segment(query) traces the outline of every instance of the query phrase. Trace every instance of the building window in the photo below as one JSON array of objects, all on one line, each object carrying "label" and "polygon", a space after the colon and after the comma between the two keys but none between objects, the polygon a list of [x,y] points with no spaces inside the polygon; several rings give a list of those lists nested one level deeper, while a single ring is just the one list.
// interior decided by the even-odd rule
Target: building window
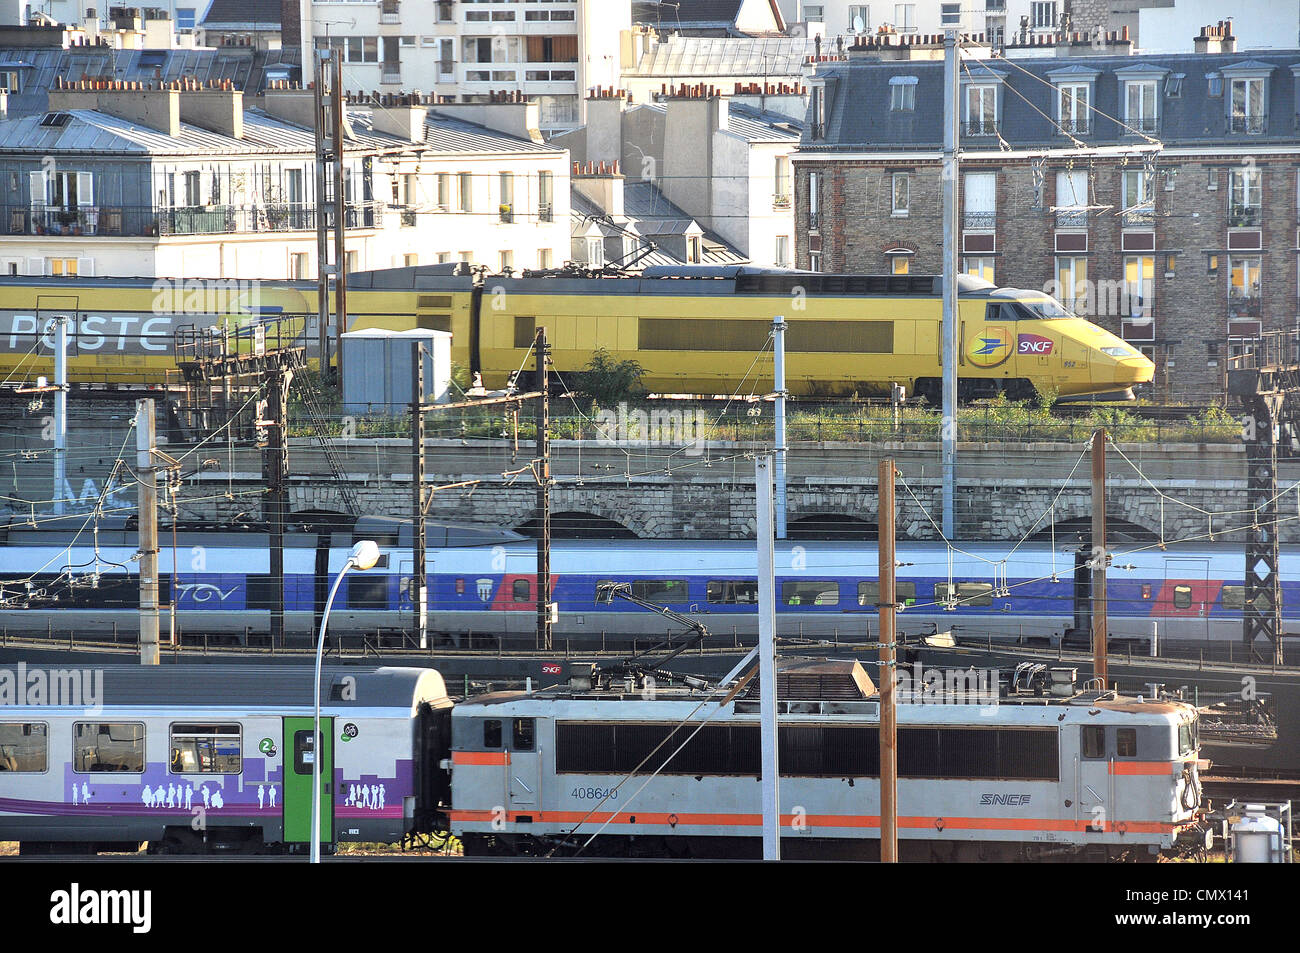
[{"label": "building window", "polygon": [[1154,223],[1154,200],[1148,192],[1146,174],[1140,170],[1124,170],[1122,177],[1122,224],[1124,228],[1141,227],[1151,227]]},{"label": "building window", "polygon": [[1070,171],[1059,171],[1057,177],[1056,208],[1056,227],[1061,228],[1082,228],[1087,226],[1087,210],[1089,203],[1088,176],[1086,171]]},{"label": "building window", "polygon": [[980,278],[994,284],[994,258],[989,256],[981,257],[968,257],[964,259],[963,269],[965,274]]},{"label": "building window", "polygon": [[458,207],[458,211],[465,212],[472,212],[472,173],[464,172],[458,175],[459,184]]},{"label": "building window", "polygon": [[1231,80],[1231,97],[1230,104],[1231,128],[1233,132],[1252,134],[1261,134],[1265,127],[1265,117],[1264,80],[1260,78],[1240,78]]},{"label": "building window", "polygon": [[1088,298],[1088,261],[1086,257],[1057,257],[1057,297],[1064,307],[1076,314],[1089,313],[1090,309]]},{"label": "building window", "polygon": [[909,215],[910,197],[910,177],[908,173],[893,173],[891,177],[891,189],[892,195],[891,214],[896,217],[905,217]]},{"label": "building window", "polygon": [[1216,254],[1209,254],[1206,259],[1207,275],[1215,275],[1219,274],[1220,264],[1220,256]]},{"label": "building window", "polygon": [[1125,122],[1132,130],[1151,134],[1157,130],[1157,80],[1142,80],[1125,83],[1125,101],[1126,105]]},{"label": "building window", "polygon": [[916,4],[894,4],[895,18],[894,27],[899,32],[912,32],[916,31],[915,16]]},{"label": "building window", "polygon": [[195,28],[196,14],[195,8],[186,8],[176,7],[176,28],[180,31],[191,31]]},{"label": "building window", "polygon": [[810,171],[808,179],[809,184],[808,201],[808,229],[813,230],[819,229],[820,173]]},{"label": "building window", "polygon": [[689,264],[699,264],[702,259],[702,240],[700,236],[693,236],[688,238],[687,257]]},{"label": "building window", "polygon": [[849,32],[858,34],[869,32],[871,28],[870,5],[849,5],[847,20]]},{"label": "building window", "polygon": [[405,254],[403,257],[403,267],[414,267],[418,266],[418,254],[412,254]]},{"label": "building window", "polygon": [[963,216],[963,228],[970,230],[994,230],[996,223],[996,172],[969,172],[964,175]]},{"label": "building window", "polygon": [[915,94],[918,78],[913,76],[895,76],[890,79],[891,100],[890,105],[891,111],[913,111],[915,107]]},{"label": "building window", "polygon": [[774,266],[779,267],[788,267],[790,263],[789,260],[789,236],[776,236],[775,241]]},{"label": "building window", "polygon": [[819,272],[822,270],[821,265],[821,260],[822,256],[820,252],[809,252],[809,270],[813,272]]},{"label": "building window", "polygon": [[1125,277],[1124,282],[1123,327],[1125,339],[1135,339],[1150,340],[1154,338],[1152,317],[1154,300],[1154,256],[1126,256],[1124,260]]},{"label": "building window", "polygon": [[814,85],[811,89],[811,114],[812,126],[810,133],[812,139],[823,139],[825,134],[825,90],[823,85]]},{"label": "building window", "polygon": [[1089,116],[1090,84],[1084,83],[1067,83],[1058,86],[1057,95],[1059,128],[1064,134],[1086,134],[1089,130]]},{"label": "building window", "polygon": [[543,222],[552,222],[554,218],[554,196],[553,173],[546,171],[538,171],[538,221]]},{"label": "building window", "polygon": [[993,85],[967,86],[965,101],[966,111],[966,134],[975,136],[992,135],[997,134],[997,87]]},{"label": "building window", "polygon": [[891,273],[895,275],[906,275],[910,273],[910,256],[899,254],[891,256]]},{"label": "building window", "polygon": [[53,276],[67,276],[74,277],[78,275],[79,271],[77,258],[46,258],[46,274]]},{"label": "building window", "polygon": [[346,272],[350,274],[356,272],[359,267],[359,256],[357,251],[353,250],[346,251],[345,262]]},{"label": "building window", "polygon": [[791,164],[788,156],[776,156],[774,162],[774,180],[773,203],[774,208],[788,208],[790,204],[791,176]]},{"label": "building window", "polygon": [[449,173],[438,173],[436,176],[436,188],[437,206],[440,211],[447,211],[450,207],[450,199],[451,177]]},{"label": "building window", "polygon": [[499,272],[504,273],[513,268],[514,263],[513,250],[502,250],[499,254]]},{"label": "building window", "polygon": [[1258,227],[1261,221],[1262,173],[1258,168],[1234,168],[1229,171],[1229,227]]},{"label": "building window", "polygon": [[1031,5],[1031,27],[1036,30],[1057,28],[1057,10],[1058,4],[1053,0],[1049,2],[1042,2],[1042,0],[1035,0]]},{"label": "building window", "polygon": [[538,263],[540,269],[549,269],[553,267],[553,262],[552,249],[548,248],[543,248],[538,250]]},{"label": "building window", "polygon": [[290,278],[297,280],[304,280],[308,278],[309,256],[307,253],[291,253],[290,258]]},{"label": "building window", "polygon": [[594,237],[586,239],[586,262],[589,267],[594,268],[598,268],[603,267],[604,263],[603,239]]},{"label": "building window", "polygon": [[804,5],[804,16],[806,22],[823,22],[824,18],[824,5]]},{"label": "building window", "polygon": [[512,223],[514,220],[513,173],[503,172],[499,174],[499,192],[500,196],[499,211],[499,222],[504,223]]},{"label": "building window", "polygon": [[1261,258],[1257,256],[1229,256],[1229,317],[1260,318],[1261,269]]}]

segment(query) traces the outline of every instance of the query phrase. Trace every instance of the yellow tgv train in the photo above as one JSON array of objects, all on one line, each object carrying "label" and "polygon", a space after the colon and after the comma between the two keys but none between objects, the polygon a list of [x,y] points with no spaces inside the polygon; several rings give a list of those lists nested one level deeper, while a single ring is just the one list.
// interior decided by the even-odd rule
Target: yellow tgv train
[{"label": "yellow tgv train", "polygon": [[[786,317],[787,386],[794,396],[863,396],[885,392],[893,382],[938,404],[941,378],[941,281],[927,276],[852,276],[742,267],[655,267],[636,277],[590,277],[562,272],[515,277],[471,275],[463,266],[440,264],[349,275],[348,328],[436,328],[453,332],[453,360],[480,374],[486,388],[501,388],[528,360],[536,328],[545,326],[555,368],[563,375],[581,371],[599,348],[616,360],[637,360],[646,371],[641,383],[653,393],[732,394],[748,378],[761,393],[770,375],[770,358],[756,364],[777,314]],[[156,281],[148,279],[0,278],[0,373],[26,380],[52,367],[50,323],[55,314],[76,314],[69,378],[75,383],[162,383],[177,361],[172,342],[178,329],[257,321],[269,315],[316,314],[316,286],[311,282]],[[1152,379],[1154,366],[1145,356],[1109,332],[1070,313],[1046,293],[996,286],[964,275],[959,282],[958,344],[960,397],[967,399],[1004,392],[1016,400],[1046,391],[1062,396],[1121,395]],[[316,341],[315,318],[302,322],[307,345]]]}]

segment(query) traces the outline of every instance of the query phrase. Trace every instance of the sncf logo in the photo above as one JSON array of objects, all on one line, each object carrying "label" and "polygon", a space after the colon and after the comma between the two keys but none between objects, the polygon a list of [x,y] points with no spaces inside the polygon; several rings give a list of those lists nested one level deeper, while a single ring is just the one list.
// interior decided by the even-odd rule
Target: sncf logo
[{"label": "sncf logo", "polygon": [[1051,355],[1054,344],[1052,339],[1032,333],[1021,333],[1018,338],[1018,355]]},{"label": "sncf logo", "polygon": [[1013,794],[995,793],[993,794],[982,794],[980,800],[980,805],[1009,805],[1011,806],[1028,805],[1031,799],[1031,794]]}]

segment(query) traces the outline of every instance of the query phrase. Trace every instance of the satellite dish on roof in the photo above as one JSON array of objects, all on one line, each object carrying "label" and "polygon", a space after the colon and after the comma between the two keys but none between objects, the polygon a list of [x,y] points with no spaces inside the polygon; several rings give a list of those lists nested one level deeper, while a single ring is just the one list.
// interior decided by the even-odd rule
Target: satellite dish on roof
[{"label": "satellite dish on roof", "polygon": [[854,16],[852,23],[853,32],[858,33],[863,33],[865,30],[865,23],[861,14],[859,14]]}]

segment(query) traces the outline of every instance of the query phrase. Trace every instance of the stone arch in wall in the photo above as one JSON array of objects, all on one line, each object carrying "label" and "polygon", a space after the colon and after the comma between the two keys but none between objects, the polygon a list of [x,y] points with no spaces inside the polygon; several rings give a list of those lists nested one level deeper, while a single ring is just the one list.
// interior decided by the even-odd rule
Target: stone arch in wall
[{"label": "stone arch in wall", "polygon": [[[638,539],[637,534],[620,522],[601,515],[583,511],[572,510],[551,513],[551,531],[553,539]],[[527,521],[515,527],[515,531],[535,539],[540,533],[541,520],[539,516],[535,516]]]},{"label": "stone arch in wall", "polygon": [[[1052,526],[1045,527],[1029,538],[1034,541],[1051,541],[1054,536],[1058,549],[1075,543],[1084,544],[1091,538],[1091,517],[1086,514],[1059,520]],[[1107,538],[1109,543],[1147,543],[1159,541],[1159,534],[1139,524],[1110,516],[1107,521]]]},{"label": "stone arch in wall", "polygon": [[814,513],[787,520],[787,538],[793,540],[873,540],[878,538],[876,523],[858,517],[839,513]]}]

